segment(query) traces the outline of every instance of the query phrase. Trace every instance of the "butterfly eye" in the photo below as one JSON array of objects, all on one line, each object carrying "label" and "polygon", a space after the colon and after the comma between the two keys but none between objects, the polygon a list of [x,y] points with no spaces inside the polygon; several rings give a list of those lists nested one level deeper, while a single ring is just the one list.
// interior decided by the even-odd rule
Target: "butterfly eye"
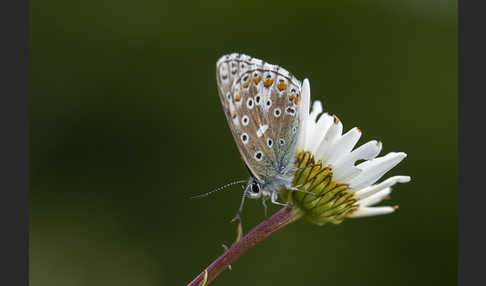
[{"label": "butterfly eye", "polygon": [[260,187],[258,183],[254,182],[251,187],[251,191],[256,194],[260,192]]}]

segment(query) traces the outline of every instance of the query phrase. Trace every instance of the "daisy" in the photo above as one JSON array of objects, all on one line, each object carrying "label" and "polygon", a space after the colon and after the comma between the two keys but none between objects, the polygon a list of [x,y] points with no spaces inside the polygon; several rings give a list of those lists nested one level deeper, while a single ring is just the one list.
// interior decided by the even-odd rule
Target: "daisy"
[{"label": "daisy", "polygon": [[301,123],[297,146],[296,171],[294,178],[294,186],[301,190],[315,193],[316,197],[302,192],[281,191],[281,197],[295,204],[302,212],[303,218],[314,223],[321,225],[327,222],[338,223],[348,217],[362,217],[392,213],[398,207],[394,206],[374,206],[390,195],[391,187],[397,183],[405,183],[410,181],[410,176],[394,176],[379,183],[377,181],[406,157],[404,152],[391,152],[383,156],[378,157],[382,147],[382,143],[374,140],[368,142],[356,148],[355,147],[361,135],[361,131],[356,127],[343,134],[343,126],[340,120],[336,117],[323,112],[321,101],[314,101],[310,112],[310,87],[308,79],[305,79],[302,86],[302,101],[301,110],[303,119]]}]

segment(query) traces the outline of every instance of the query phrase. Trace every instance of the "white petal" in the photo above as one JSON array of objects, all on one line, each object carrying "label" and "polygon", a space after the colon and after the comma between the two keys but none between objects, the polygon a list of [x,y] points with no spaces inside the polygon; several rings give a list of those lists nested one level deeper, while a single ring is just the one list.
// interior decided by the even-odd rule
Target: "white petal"
[{"label": "white petal", "polygon": [[358,190],[368,186],[374,183],[379,179],[387,172],[395,166],[406,157],[406,154],[402,152],[399,153],[391,152],[386,155],[382,157],[376,158],[372,160],[366,161],[355,167],[357,167],[363,170],[357,177],[353,178],[350,182],[350,187],[355,190]]},{"label": "white petal", "polygon": [[378,155],[381,150],[382,146],[381,142],[373,140],[368,142],[354,150],[350,153],[340,158],[334,165],[334,173],[336,180],[342,183],[348,183],[361,172],[361,169],[355,167],[355,162],[359,160],[369,160],[374,158]]},{"label": "white petal", "polygon": [[391,189],[392,188],[388,187],[369,196],[363,199],[358,201],[358,204],[361,206],[370,206],[378,203],[383,200],[383,198],[390,194],[391,193]]},{"label": "white petal", "polygon": [[350,217],[356,218],[357,217],[361,217],[378,215],[387,214],[394,212],[395,208],[391,207],[360,207],[357,211],[353,213]]},{"label": "white petal", "polygon": [[321,112],[322,114],[323,107],[322,109],[322,104],[319,100],[315,100],[312,107],[312,110],[309,116],[312,118],[312,122],[316,122],[317,117]]},{"label": "white petal", "polygon": [[344,156],[348,154],[354,147],[358,141],[361,135],[361,131],[355,127],[336,140],[332,146],[331,150],[329,152],[328,163],[333,164]]},{"label": "white petal", "polygon": [[327,163],[328,156],[330,155],[330,151],[332,146],[336,140],[337,139],[341,136],[343,127],[341,122],[340,121],[337,117],[334,117],[334,122],[329,129],[324,138],[317,149],[315,157],[319,160],[321,160]]},{"label": "white petal", "polygon": [[320,101],[314,101],[312,108],[312,110],[307,120],[306,125],[305,137],[303,145],[308,149],[309,146],[311,141],[311,138],[316,135],[316,122],[317,117],[321,112],[322,114],[322,105]]},{"label": "white petal", "polygon": [[369,160],[373,159],[380,153],[382,146],[381,142],[377,142],[376,140],[372,140],[362,145],[341,159],[335,163],[336,168],[341,165],[345,165],[351,163],[354,165],[355,162],[359,160]]},{"label": "white petal", "polygon": [[382,190],[383,189],[390,187],[396,184],[397,183],[406,183],[410,181],[410,177],[408,176],[395,176],[389,178],[382,182],[378,184],[367,187],[356,192],[355,195],[358,200],[362,199]]},{"label": "white petal", "polygon": [[327,113],[323,113],[320,117],[315,125],[315,127],[312,135],[309,141],[307,141],[306,148],[309,151],[315,154],[318,147],[322,141],[334,121],[334,118]]},{"label": "white petal", "polygon": [[309,114],[310,98],[310,85],[308,79],[306,78],[303,82],[301,94],[301,102],[299,105],[299,111],[301,120],[299,124],[299,132],[297,146],[298,149],[304,149],[305,147],[304,143],[305,143],[306,130],[306,126],[308,121]]}]

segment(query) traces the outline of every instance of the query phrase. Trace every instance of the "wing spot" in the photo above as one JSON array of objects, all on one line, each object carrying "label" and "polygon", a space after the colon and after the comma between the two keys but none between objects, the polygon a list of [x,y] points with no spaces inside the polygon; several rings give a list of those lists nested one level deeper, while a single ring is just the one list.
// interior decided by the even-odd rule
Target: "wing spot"
[{"label": "wing spot", "polygon": [[259,129],[257,131],[257,136],[259,137],[263,136],[263,135],[268,128],[268,125],[264,124],[266,125],[260,125]]},{"label": "wing spot", "polygon": [[256,151],[254,154],[254,159],[258,161],[261,161],[263,158],[263,152],[261,151]]},{"label": "wing spot", "polygon": [[292,116],[294,116],[296,112],[295,108],[293,107],[287,107],[286,109],[286,113]]},{"label": "wing spot", "polygon": [[297,96],[294,98],[294,103],[297,105],[299,102],[299,98],[301,97]]},{"label": "wing spot", "polygon": [[252,109],[254,107],[254,103],[253,98],[249,97],[251,98],[248,98],[247,103],[246,101],[247,107],[248,109]]},{"label": "wing spot", "polygon": [[283,146],[285,144],[285,140],[282,138],[280,138],[279,141],[280,146]]},{"label": "wing spot", "polygon": [[[274,80],[275,79],[271,78],[264,81],[264,86],[268,88],[269,87],[271,86]],[[268,79],[268,76],[267,77]]]},{"label": "wing spot", "polygon": [[241,95],[238,91],[237,93],[235,93],[234,97],[235,101],[239,102],[241,99]]},{"label": "wing spot", "polygon": [[280,117],[281,113],[281,109],[279,108],[275,108],[273,113],[276,118]]},{"label": "wing spot", "polygon": [[247,144],[249,140],[249,137],[247,133],[243,133],[240,137],[243,143],[243,144]]},{"label": "wing spot", "polygon": [[260,82],[261,78],[259,74],[259,72],[255,71],[253,74],[253,81],[256,86],[259,82]]},{"label": "wing spot", "polygon": [[267,107],[270,107],[272,104],[272,100],[270,99],[268,99],[265,104],[266,104]]},{"label": "wing spot", "polygon": [[273,144],[273,140],[270,138],[268,138],[267,141],[267,146],[270,148],[272,148]]},{"label": "wing spot", "polygon": [[287,88],[287,84],[282,80],[284,79],[280,80],[278,84],[277,83],[277,88],[281,91],[285,90]]},{"label": "wing spot", "polygon": [[249,124],[249,118],[246,114],[245,117],[244,115],[242,119],[242,123],[245,127],[246,126]]},{"label": "wing spot", "polygon": [[258,94],[255,98],[255,102],[257,105],[260,104],[261,96],[259,95]]}]

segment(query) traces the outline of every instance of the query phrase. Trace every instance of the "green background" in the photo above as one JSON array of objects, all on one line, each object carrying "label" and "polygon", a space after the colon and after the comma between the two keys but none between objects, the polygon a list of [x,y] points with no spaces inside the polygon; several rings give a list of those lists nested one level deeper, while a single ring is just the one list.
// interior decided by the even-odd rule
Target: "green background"
[{"label": "green background", "polygon": [[[405,151],[409,156],[387,175],[410,175],[413,182],[397,185],[387,205],[400,204],[400,210],[392,215],[348,220],[339,225],[316,226],[300,220],[255,247],[215,280],[215,285],[455,285],[457,276],[457,26],[456,1],[379,1],[163,1],[47,1],[31,1],[31,154],[30,285],[184,285],[224,251],[220,244],[231,244],[235,237],[235,225],[229,222],[239,206],[241,189],[237,187],[203,200],[193,201],[188,198],[228,182],[248,176],[229,131],[217,94],[215,78],[215,62],[223,53],[240,52],[283,66],[300,79],[310,78],[313,99],[323,100],[324,109],[340,117],[346,131],[357,125],[364,132],[359,144],[375,139],[384,141],[383,154],[392,151]],[[244,211],[245,232],[265,218],[261,202],[249,200]]]}]

